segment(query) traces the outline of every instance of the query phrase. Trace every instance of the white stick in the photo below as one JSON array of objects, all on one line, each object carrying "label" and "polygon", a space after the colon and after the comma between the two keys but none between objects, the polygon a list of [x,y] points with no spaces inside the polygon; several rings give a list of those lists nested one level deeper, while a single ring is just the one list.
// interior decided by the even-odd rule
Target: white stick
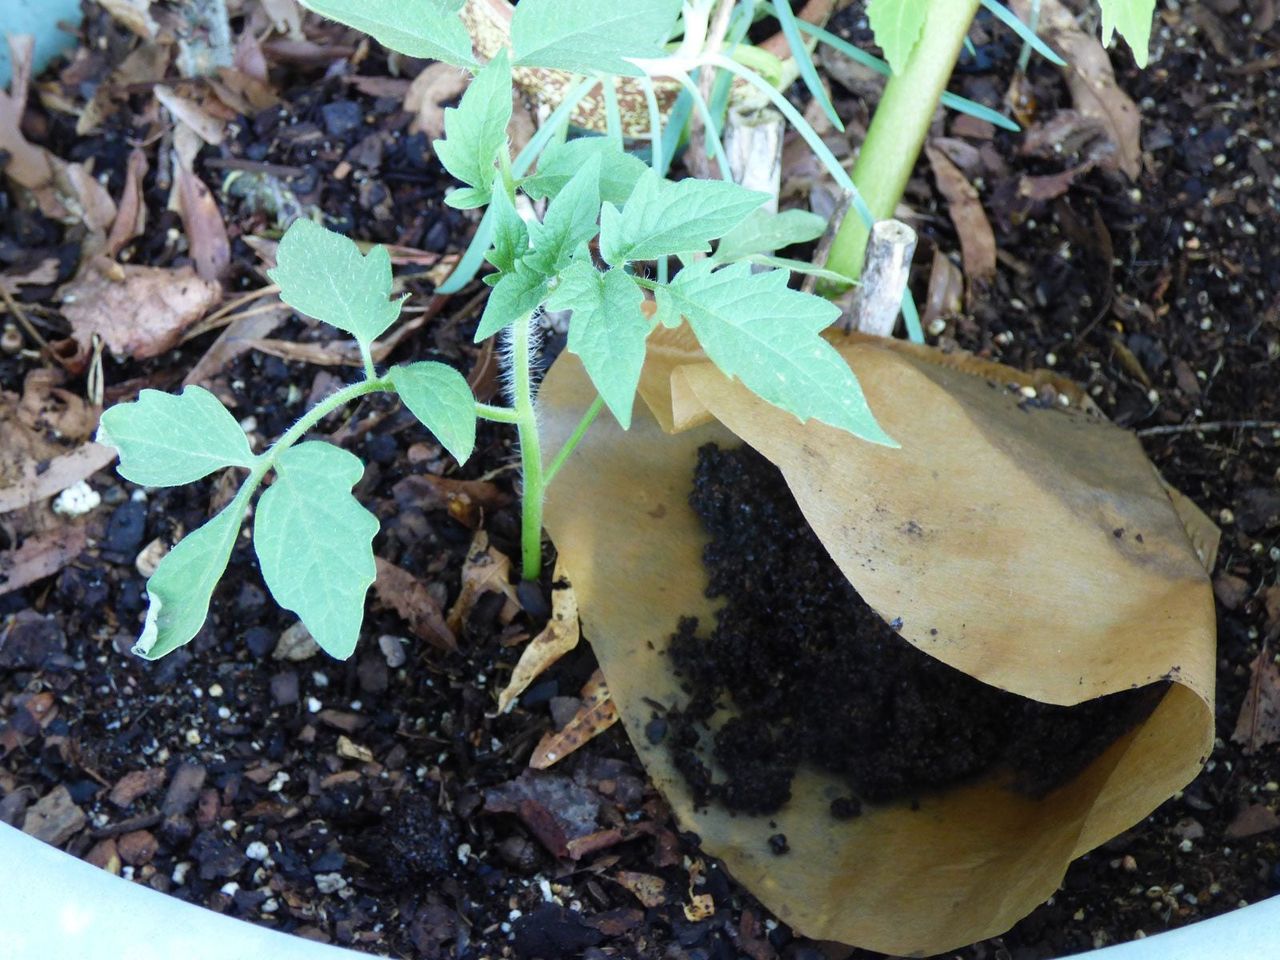
[{"label": "white stick", "polygon": [[876,222],[871,231],[861,281],[853,300],[851,315],[854,327],[862,332],[886,337],[892,336],[898,319],[912,259],[917,243],[917,233],[902,221],[891,219]]}]

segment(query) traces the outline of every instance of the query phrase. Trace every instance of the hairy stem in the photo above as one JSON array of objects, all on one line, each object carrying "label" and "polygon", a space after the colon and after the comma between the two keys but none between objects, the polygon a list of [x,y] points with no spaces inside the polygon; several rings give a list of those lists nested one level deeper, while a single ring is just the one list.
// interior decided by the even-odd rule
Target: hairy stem
[{"label": "hairy stem", "polygon": [[523,476],[522,507],[522,578],[535,581],[540,575],[542,554],[541,542],[543,509],[546,483],[543,467],[540,439],[534,406],[531,371],[533,350],[532,335],[533,316],[527,316],[514,322],[510,329],[511,344],[510,357],[514,414],[519,440]]},{"label": "hairy stem", "polygon": [[[852,176],[874,222],[892,217],[921,150],[936,109],[952,72],[981,0],[930,0],[923,33],[903,71],[888,81],[859,154]],[[870,227],[865,216],[845,217],[832,244],[826,266],[839,274],[855,278],[860,275]]]}]

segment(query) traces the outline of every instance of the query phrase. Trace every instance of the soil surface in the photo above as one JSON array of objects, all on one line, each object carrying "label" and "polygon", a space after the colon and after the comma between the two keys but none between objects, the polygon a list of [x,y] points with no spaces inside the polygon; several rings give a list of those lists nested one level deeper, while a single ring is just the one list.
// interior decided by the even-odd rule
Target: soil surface
[{"label": "soil surface", "polygon": [[[517,553],[513,438],[503,428],[483,430],[474,460],[460,470],[403,409],[370,399],[318,431],[370,464],[357,493],[384,522],[375,552],[403,574],[383,597],[372,596],[360,650],[341,664],[298,646],[292,618],[269,602],[248,546],[238,547],[205,629],[191,646],[153,665],[130,656],[154,554],[225,504],[236,478],[215,478],[175,490],[139,490],[105,468],[88,475],[79,515],[52,512],[48,496],[0,516],[0,574],[32,576],[0,587],[0,817],[111,871],[203,906],[299,935],[407,957],[639,957],[816,960],[828,953],[779,924],[678,830],[617,726],[542,773],[526,768],[537,739],[572,715],[595,665],[585,644],[544,674],[509,714],[497,715],[495,695],[548,608],[537,590],[472,596],[449,628],[468,560]],[[1225,529],[1215,577],[1219,605],[1218,741],[1202,775],[1138,826],[1072,865],[1058,894],[1005,935],[947,956],[1045,958],[1156,933],[1280,891],[1280,752],[1270,731],[1241,712],[1280,687],[1273,659],[1280,630],[1280,388],[1280,165],[1272,143],[1280,124],[1275,78],[1280,41],[1274,0],[1161,4],[1149,70],[1138,71],[1123,48],[1110,57],[1142,117],[1137,169],[1131,177],[1108,164],[1096,131],[1080,130],[1064,73],[1038,60],[1018,73],[1018,43],[984,16],[951,89],[1001,110],[1011,89],[1024,133],[1006,133],[941,113],[935,132],[976,193],[999,252],[994,278],[964,277],[960,243],[975,236],[923,158],[905,202],[922,239],[913,284],[933,341],[1027,369],[1047,365],[1083,384],[1117,424],[1137,430],[1157,467]],[[446,298],[432,292],[469,239],[473,219],[442,204],[448,181],[404,101],[410,80],[427,67],[308,17],[296,35],[274,28],[257,3],[232,3],[237,68],[215,83],[178,76],[170,6],[151,5],[163,28],[147,41],[90,3],[77,50],[34,82],[20,129],[28,142],[81,169],[123,208],[132,183],[143,229],[117,247],[115,262],[179,271],[199,260],[219,271],[222,305],[153,357],[95,349],[60,290],[102,246],[106,229],[41,211],[11,179],[0,180],[0,275],[6,292],[0,358],[5,453],[28,449],[42,477],[92,437],[98,407],[193,377],[228,403],[259,447],[294,421],[309,401],[357,374],[330,333],[271,305],[264,269],[288,217],[313,210],[360,240],[391,242],[411,327],[385,359],[440,359],[468,374],[483,400],[497,392],[491,349],[470,343],[485,287]],[[224,136],[198,148],[185,177],[172,114],[155,99],[160,83],[225,124]],[[847,133],[826,136],[841,157],[859,143],[875,91],[844,75],[832,87]],[[789,146],[785,197],[821,208],[830,192]],[[868,38],[856,4],[834,26],[861,44]],[[710,913],[685,913],[692,893],[710,896]],[[960,278],[963,297],[950,296],[934,275]],[[218,266],[215,219],[225,229],[227,258]]]},{"label": "soil surface", "polygon": [[[690,502],[711,538],[703,554],[709,577],[708,596],[724,598],[709,636],[699,636],[697,618],[684,619],[669,651],[692,699],[674,713],[677,764],[702,804],[715,799],[730,809],[756,814],[770,814],[787,802],[796,766],[807,761],[847,779],[853,794],[833,802],[833,814],[844,817],[862,801],[880,802],[910,797],[990,773],[1009,775],[1012,789],[1041,796],[1070,779],[1157,705],[1167,686],[1159,684],[1067,707],[1044,704],[991,687],[923,653],[902,638],[862,600],[805,521],[780,471],[748,446],[725,451],[711,443],[700,450]],[[724,781],[714,783],[695,749],[699,731],[727,703],[735,714],[714,733],[714,756],[724,770]]]}]

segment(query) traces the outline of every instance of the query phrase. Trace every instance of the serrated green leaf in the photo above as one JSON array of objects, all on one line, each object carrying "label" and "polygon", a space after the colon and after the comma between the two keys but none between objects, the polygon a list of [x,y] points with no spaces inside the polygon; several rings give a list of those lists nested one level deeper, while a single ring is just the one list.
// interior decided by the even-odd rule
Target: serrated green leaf
[{"label": "serrated green leaf", "polygon": [[254,544],[264,580],[278,604],[296,613],[321,648],[331,656],[345,661],[355,649],[363,617],[365,595],[377,572],[371,544],[380,522],[350,494],[365,469],[360,460],[349,452],[323,441],[307,441],[289,449],[277,460],[277,479],[258,501],[254,525]]},{"label": "serrated green leaf", "polygon": [[474,395],[465,378],[453,368],[439,362],[419,362],[391,367],[388,374],[400,398],[415,416],[431,431],[450,454],[461,464],[469,458],[474,448],[476,433],[476,412]]},{"label": "serrated green leaf", "polygon": [[550,277],[567,265],[575,252],[598,233],[597,220],[600,212],[599,179],[601,164],[599,157],[590,157],[548,206],[542,221],[528,224],[531,248],[523,259],[527,267]]},{"label": "serrated green leaf", "polygon": [[270,279],[280,286],[280,299],[299,312],[349,333],[362,343],[370,343],[388,328],[399,316],[402,301],[391,301],[392,277],[390,258],[385,246],[375,246],[364,256],[352,240],[303,218],[294,222],[281,240],[277,252],[277,267],[267,272]]},{"label": "serrated green leaf", "polygon": [[212,393],[199,386],[187,386],[177,395],[150,389],[143,389],[136,401],[117,405],[103,412],[96,438],[99,443],[116,448],[120,456],[118,471],[126,480],[146,486],[163,487],[190,483],[228,466],[251,467],[255,459],[245,434],[235,419]]},{"label": "serrated green leaf", "polygon": [[533,199],[541,199],[557,195],[590,158],[599,157],[601,164],[599,182],[600,199],[620,206],[626,202],[640,177],[649,167],[635,155],[617,150],[617,144],[605,137],[587,136],[550,145],[539,160],[536,174],[522,182],[521,189]]},{"label": "serrated green leaf", "polygon": [[632,194],[620,212],[611,204],[605,204],[601,214],[600,247],[602,256],[613,267],[632,260],[649,260],[668,255],[685,255],[709,251],[711,240],[722,237],[768,199],[766,194],[748,190],[732,182],[692,179],[670,183],[648,169],[639,179]]},{"label": "serrated green leaf", "polygon": [[1137,65],[1143,69],[1148,65],[1150,38],[1155,7],[1155,0],[1099,0],[1102,17],[1102,35],[1104,44],[1109,44],[1114,32],[1119,32],[1131,48]]},{"label": "serrated green leaf", "polygon": [[725,263],[759,254],[768,254],[793,244],[811,241],[821,236],[826,228],[826,220],[817,214],[798,209],[775,213],[758,209],[720,239],[713,258],[717,263]]},{"label": "serrated green leaf", "polygon": [[577,261],[563,271],[558,286],[547,302],[553,310],[572,310],[566,348],[580,357],[597,390],[622,427],[628,429],[631,422],[633,402],[645,357],[645,342],[652,326],[641,310],[643,294],[632,278],[618,267],[602,273],[585,261]]},{"label": "serrated green leaf", "polygon": [[300,0],[303,6],[332,19],[368,34],[389,49],[417,58],[438,60],[456,65],[469,67],[475,64],[470,35],[458,15],[466,0],[416,0],[411,4],[398,0]]},{"label": "serrated green leaf", "polygon": [[515,262],[527,253],[529,237],[527,225],[517,212],[506,192],[501,190],[494,193],[490,211],[493,222],[493,249],[486,254],[486,259],[501,271],[508,272],[514,268]]},{"label": "serrated green leaf", "polygon": [[149,603],[142,632],[133,648],[133,653],[150,660],[160,658],[193,639],[206,620],[213,590],[224,572],[242,525],[248,503],[248,496],[242,492],[216,516],[183,538],[161,561],[147,583]]},{"label": "serrated green leaf", "polygon": [[585,74],[603,73],[638,76],[641,72],[627,58],[655,58],[663,55],[663,46],[672,32],[681,8],[681,0],[523,0],[516,7],[511,23],[511,38],[515,65],[549,67]]},{"label": "serrated green leaf", "polygon": [[[504,48],[472,80],[456,108],[447,108],[444,112],[445,138],[433,141],[433,147],[441,163],[450,174],[475,190],[476,194],[451,193],[447,202],[456,207],[464,202],[475,207],[488,202],[497,173],[498,152],[507,150],[507,129],[512,113],[512,79],[507,54]],[[481,195],[484,199],[477,203],[470,202]]]},{"label": "serrated green leaf", "polygon": [[725,374],[738,379],[758,396],[804,421],[812,418],[845,430],[868,441],[893,447],[897,444],[881,429],[867,404],[858,381],[841,356],[819,333],[839,316],[839,308],[824,299],[789,289],[785,270],[752,273],[750,264],[742,262],[718,269],[705,259],[682,270],[665,289],[673,307],[685,316],[704,351]]},{"label": "serrated green leaf", "polygon": [[517,319],[533,312],[545,299],[549,291],[548,279],[545,275],[529,270],[522,261],[517,263],[514,271],[503,274],[490,293],[483,313],[476,330],[474,341],[478,343],[499,332]]},{"label": "serrated green leaf", "polygon": [[898,75],[905,69],[911,54],[921,37],[926,19],[930,0],[868,0],[867,15],[877,45],[881,47],[893,72]]}]

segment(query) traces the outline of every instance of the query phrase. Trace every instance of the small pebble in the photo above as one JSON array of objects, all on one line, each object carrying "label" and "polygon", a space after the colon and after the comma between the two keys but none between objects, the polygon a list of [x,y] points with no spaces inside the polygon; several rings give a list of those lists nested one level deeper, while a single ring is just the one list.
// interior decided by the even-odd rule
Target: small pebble
[{"label": "small pebble", "polygon": [[261,862],[266,860],[270,853],[269,847],[263,841],[253,841],[247,847],[245,853],[249,859]]}]

